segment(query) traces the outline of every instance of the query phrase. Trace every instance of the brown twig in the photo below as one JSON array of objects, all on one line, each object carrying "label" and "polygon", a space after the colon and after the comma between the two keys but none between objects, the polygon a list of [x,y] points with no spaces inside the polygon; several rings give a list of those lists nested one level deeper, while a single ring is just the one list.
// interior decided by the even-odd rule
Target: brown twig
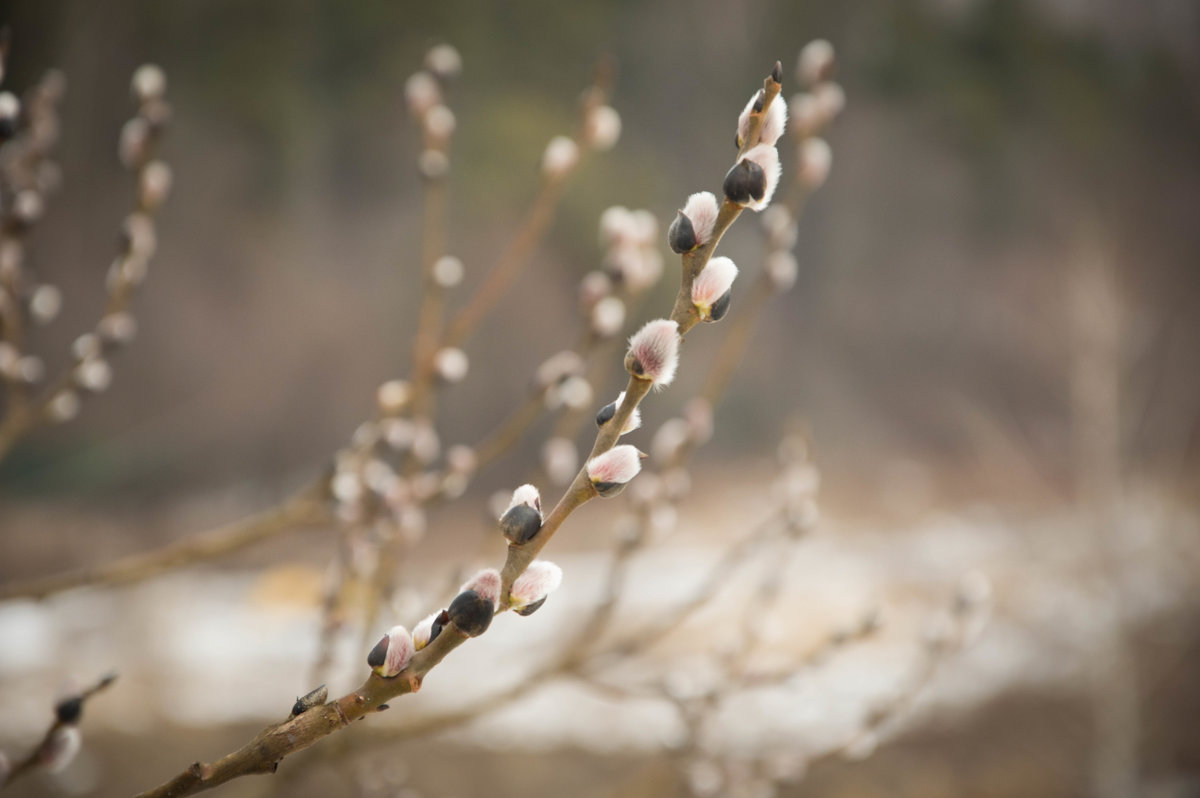
[{"label": "brown twig", "polygon": [[[372,712],[391,699],[419,689],[427,673],[468,638],[452,621],[440,635],[418,652],[396,678],[386,679],[374,673],[354,692],[321,707],[313,709],[287,721],[269,726],[242,748],[211,764],[197,762],[159,788],[140,794],[140,798],[161,798],[194,794],[242,776],[274,772],[282,758],[310,746]],[[501,576],[499,612],[508,609],[511,585],[574,510],[597,495],[584,468],[544,521],[538,533],[525,545],[511,545]],[[691,282],[707,260],[721,235],[740,213],[740,206],[729,211],[727,202],[721,213],[712,241],[705,245],[703,256],[684,256],[684,281],[690,311],[680,311],[678,299],[672,317],[678,322],[681,334],[700,320],[690,302]],[[592,457],[612,448],[637,404],[651,389],[651,381],[631,376],[625,399],[610,422],[601,427],[592,449]],[[779,93],[779,83],[768,76],[765,106]],[[757,141],[760,118],[752,125],[747,144]]]},{"label": "brown twig", "polygon": [[80,720],[84,706],[93,696],[109,687],[117,678],[117,673],[108,673],[89,688],[72,695],[58,702],[55,708],[55,718],[39,743],[26,757],[15,764],[5,780],[0,780],[0,789],[10,786],[20,777],[34,771],[37,767],[50,764],[58,743],[58,736],[65,729],[76,726]]},{"label": "brown twig", "polygon": [[[171,112],[162,95],[166,83],[157,67],[145,66],[135,73],[135,91],[140,108],[123,130],[121,158],[135,178],[136,204],[133,212],[125,220],[120,251],[108,274],[108,299],[101,321],[73,347],[73,358],[65,371],[35,398],[27,399],[24,385],[10,379],[8,383],[9,402],[5,416],[0,421],[0,459],[4,458],[18,441],[45,422],[67,420],[77,412],[82,390],[102,390],[107,387],[109,369],[103,358],[107,351],[128,341],[132,334],[132,320],[125,316],[136,287],[142,280],[155,247],[154,217],[170,189],[170,170],[153,158]],[[61,75],[53,74],[44,79],[29,102],[32,107],[28,132],[15,143],[24,149],[14,158],[5,160],[5,193],[13,191],[11,172],[29,172],[23,179],[29,186],[17,185],[22,194],[34,194],[42,202],[34,176],[56,134],[38,132],[46,127],[55,132],[54,104],[62,89],[47,87],[52,82],[62,83]],[[23,323],[20,308],[20,257],[0,270],[0,283],[7,300],[1,303],[4,343],[18,351]],[[0,249],[20,252],[19,238],[32,221],[18,219],[6,211],[0,238]],[[100,383],[89,385],[82,370],[90,364],[105,374]],[[144,70],[152,70],[155,81],[153,87],[138,87],[138,78],[147,74]],[[137,137],[127,135],[131,128],[139,131]],[[38,119],[49,114],[50,120]],[[6,196],[5,206],[12,204]]]}]

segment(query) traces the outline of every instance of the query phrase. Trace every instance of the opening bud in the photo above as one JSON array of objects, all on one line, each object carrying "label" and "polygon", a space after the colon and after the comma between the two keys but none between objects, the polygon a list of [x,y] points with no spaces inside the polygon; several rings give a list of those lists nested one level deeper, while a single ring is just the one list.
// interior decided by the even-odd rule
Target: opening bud
[{"label": "opening bud", "polygon": [[522,616],[530,615],[542,606],[549,594],[558,588],[562,579],[562,570],[552,562],[539,560],[531,563],[525,571],[514,581],[510,593],[510,608]]},{"label": "opening bud", "polygon": [[466,377],[469,369],[469,361],[467,356],[461,349],[454,347],[447,347],[438,351],[434,358],[434,368],[439,378],[448,383],[457,383]]},{"label": "opening bud", "polygon": [[832,151],[826,140],[816,137],[811,137],[805,140],[800,148],[800,161],[797,178],[808,191],[813,191],[821,187],[827,179],[831,168],[832,160]]},{"label": "opening bud", "polygon": [[604,105],[593,109],[588,115],[585,127],[586,142],[594,149],[600,151],[606,151],[612,149],[618,141],[622,130],[620,114],[610,106]]},{"label": "opening bud", "polygon": [[641,469],[641,459],[645,456],[632,445],[619,445],[587,462],[586,471],[592,485],[597,494],[603,498],[618,495]]},{"label": "opening bud", "polygon": [[577,164],[579,156],[578,147],[575,141],[568,137],[559,135],[553,138],[548,144],[544,152],[542,162],[542,170],[544,175],[550,178],[558,178],[564,176]]},{"label": "opening bud", "polygon": [[534,537],[541,528],[541,498],[536,487],[532,485],[523,485],[512,492],[512,499],[504,513],[500,518],[500,531],[511,544],[521,545]]},{"label": "opening bud", "polygon": [[444,80],[455,77],[461,73],[462,67],[462,60],[459,51],[452,45],[444,43],[435,46],[427,52],[424,62],[426,69]]},{"label": "opening bud", "polygon": [[441,102],[441,92],[435,79],[428,72],[420,71],[410,76],[405,83],[404,92],[406,102],[411,113],[418,118],[423,116],[430,109]]},{"label": "opening bud", "polygon": [[429,615],[416,625],[413,631],[413,640],[415,650],[419,651],[435,640],[450,621],[446,610],[440,610]]},{"label": "opening bud", "polygon": [[405,627],[399,625],[394,627],[385,634],[368,655],[368,665],[382,677],[389,678],[396,676],[406,667],[416,650],[413,638]]},{"label": "opening bud", "polygon": [[626,370],[636,378],[651,381],[656,388],[668,385],[673,380],[678,364],[678,349],[679,345],[678,324],[672,320],[660,319],[646,323],[630,340],[630,346],[625,359]]},{"label": "opening bud", "polygon": [[55,729],[38,753],[38,764],[53,773],[61,772],[72,762],[81,749],[82,743],[82,737],[79,728],[74,725],[64,725]]},{"label": "opening bud", "polygon": [[[788,111],[786,104],[776,97],[766,109],[759,132],[759,142],[774,146],[782,135],[786,126]],[[749,101],[739,116],[737,129],[736,144],[739,148],[743,146],[749,133],[750,122],[753,114],[762,113],[765,97],[760,89]]]},{"label": "opening bud", "polygon": [[[604,406],[596,415],[596,422],[598,427],[602,427],[612,419],[625,398],[625,392],[621,392],[615,401]],[[641,421],[640,408],[635,407],[629,418],[622,429],[620,434],[623,435],[640,427]]]},{"label": "opening bud", "polygon": [[135,71],[131,80],[131,92],[135,100],[140,103],[144,103],[162,99],[165,94],[167,83],[165,74],[161,68],[153,64],[144,64]]},{"label": "opening bud", "polygon": [[761,169],[763,176],[763,189],[761,197],[752,197],[747,204],[752,210],[761,211],[768,206],[779,183],[781,168],[778,153],[773,145],[764,143],[756,146],[747,152],[744,160],[754,163]]},{"label": "opening bud", "polygon": [[736,265],[727,257],[715,257],[710,260],[693,283],[692,290],[692,300],[701,318],[706,321],[719,321],[728,310],[731,299],[731,286],[738,272]]},{"label": "opening bud", "polygon": [[805,45],[800,52],[796,69],[797,76],[802,83],[809,86],[813,86],[832,77],[835,60],[834,46],[829,41],[822,39],[816,39]]},{"label": "opening bud", "polygon": [[460,587],[460,592],[473,591],[483,598],[491,601],[494,609],[498,606],[501,586],[501,575],[497,569],[486,569],[480,571],[467,582]]}]

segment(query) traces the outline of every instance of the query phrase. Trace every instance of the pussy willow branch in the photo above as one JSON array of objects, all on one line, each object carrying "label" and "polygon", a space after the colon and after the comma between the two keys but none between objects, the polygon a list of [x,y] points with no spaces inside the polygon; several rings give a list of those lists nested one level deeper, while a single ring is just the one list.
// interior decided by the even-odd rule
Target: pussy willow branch
[{"label": "pussy willow branch", "polygon": [[[494,267],[472,296],[467,305],[450,323],[444,336],[439,342],[443,293],[433,273],[434,265],[444,248],[444,233],[446,190],[444,174],[429,184],[423,257],[426,278],[414,354],[410,411],[413,419],[432,421],[435,405],[434,359],[441,348],[460,345],[517,279],[549,226],[563,188],[576,166],[544,175],[539,192],[527,217]],[[406,544],[399,534],[383,541],[368,595],[364,619],[364,635],[369,635],[381,601],[388,593]],[[607,103],[613,78],[611,61],[604,59],[596,70],[593,85],[585,94],[576,141],[582,150],[588,117],[595,108]],[[501,443],[514,446],[524,429],[514,424],[504,431],[510,436]],[[411,475],[420,467],[410,451],[404,469]],[[446,139],[437,143],[445,152],[450,144]],[[524,422],[529,415],[519,415],[517,420]]]},{"label": "pussy willow branch", "polygon": [[[539,532],[525,544],[509,546],[507,559],[502,572],[502,602],[507,603],[512,583],[528,566],[554,535],[567,517],[594,496],[594,491],[589,481],[585,467],[581,468],[571,485],[544,522]],[[701,320],[691,298],[693,283],[708,262],[724,234],[741,213],[742,207],[726,199],[721,204],[710,240],[698,248],[682,256],[682,280],[670,318],[677,323],[681,339]],[[601,428],[587,459],[591,459],[613,447],[634,410],[651,389],[651,383],[631,375],[625,391],[625,397],[612,419]],[[761,111],[751,115],[747,133],[738,154],[739,159],[749,149],[758,144],[763,118],[769,106],[779,95],[781,84],[769,76],[763,81],[764,97]]]},{"label": "pussy willow branch", "polygon": [[[104,676],[90,687],[59,703],[56,707],[56,716],[39,743],[26,757],[15,764],[5,780],[0,781],[0,790],[10,786],[19,778],[35,771],[39,765],[44,764],[46,757],[52,749],[56,733],[65,727],[77,724],[88,701],[97,694],[108,688],[118,678],[114,672]],[[64,712],[65,704],[78,700],[78,705],[72,708],[72,713]]]},{"label": "pussy willow branch", "polygon": [[[320,478],[277,506],[238,522],[195,534],[183,541],[73,572],[0,585],[0,600],[23,597],[41,598],[60,591],[93,584],[108,585],[136,582],[172,569],[231,554],[267,538],[287,533],[308,525],[327,522],[331,517],[311,495],[326,492],[325,479]],[[544,187],[518,233],[493,271],[503,271],[504,277],[493,281],[498,285],[514,279],[543,234],[553,214],[555,196],[548,196]],[[603,64],[597,71],[596,83],[589,92],[588,108],[604,103],[611,83],[612,66]],[[31,420],[22,418],[22,422],[0,421],[0,457],[23,434]],[[519,440],[523,429],[514,425],[503,441],[493,441],[481,464],[496,458]],[[460,314],[457,337],[444,339],[443,346],[453,345],[470,333],[478,319],[468,325]],[[481,290],[474,304],[480,317],[484,316],[495,298]]]},{"label": "pussy willow branch", "polygon": [[[55,398],[74,385],[76,369],[86,360],[87,354],[76,352],[63,373],[36,398],[25,402],[23,392],[12,393],[14,386],[9,385],[10,395],[20,400],[11,404],[0,426],[0,461],[17,442],[45,421],[47,412]],[[134,213],[149,225],[153,237],[153,222],[161,197],[154,200],[148,198],[145,183],[147,171],[154,165],[153,157],[169,111],[160,97],[149,101],[143,100],[136,117],[147,123],[147,138],[136,162],[130,165],[136,181],[135,188],[137,196]],[[110,318],[128,309],[137,280],[126,277],[124,270],[135,261],[141,261],[144,268],[152,253],[140,252],[137,229],[126,229],[118,258],[111,273],[116,279],[110,285],[108,301],[102,318]],[[19,309],[5,319],[4,329],[7,336],[14,321],[19,322]],[[46,152],[30,144],[31,156],[36,162],[45,158]],[[4,285],[13,302],[18,304],[17,285]],[[159,112],[159,117],[152,122],[147,118],[153,109]],[[30,130],[27,136],[32,143],[36,138],[36,130]],[[4,235],[8,235],[12,225],[6,220]],[[104,336],[97,336],[103,348]],[[19,335],[19,326],[11,328]],[[49,113],[54,113],[51,102]]]},{"label": "pussy willow branch", "polygon": [[[194,794],[242,776],[274,772],[283,758],[312,744],[377,710],[389,700],[419,689],[426,675],[452,651],[469,638],[451,622],[441,634],[415,655],[400,676],[387,680],[373,672],[357,690],[332,702],[265,729],[242,748],[213,763],[195,763],[177,776],[159,787],[141,794],[140,798],[161,798]],[[595,495],[584,468],[545,520],[539,533],[523,546],[511,546],[502,573],[500,612],[507,609],[511,585],[572,512]],[[593,447],[593,456],[612,447],[633,410],[650,389],[650,382],[631,377],[624,401],[613,419],[600,429]],[[726,202],[721,211],[713,238],[705,247],[704,259],[696,267],[697,259],[684,256],[684,281],[690,303],[691,282],[707,260],[720,236],[737,217],[741,209]],[[765,82],[764,110],[779,93],[780,85],[768,76]],[[752,120],[745,147],[757,143],[761,119],[761,115]],[[688,313],[678,313],[678,299],[673,317],[680,315],[690,318],[691,324],[679,323],[682,333],[700,320],[693,307]]]},{"label": "pussy willow branch", "polygon": [[[0,151],[4,156],[0,166],[6,195],[0,213],[0,245],[4,245],[12,262],[0,269],[0,289],[4,301],[0,301],[0,340],[20,351],[26,327],[21,296],[24,253],[22,240],[38,219],[20,219],[16,212],[16,196],[19,190],[35,187],[37,171],[49,161],[50,152],[55,140],[53,135],[45,136],[42,131],[56,131],[59,125],[57,104],[61,98],[62,74],[52,71],[46,73],[26,94],[21,114],[22,128]],[[6,395],[5,418],[0,427],[0,460],[26,430],[19,428],[10,418],[25,417],[29,386],[15,375],[6,372],[4,376]],[[7,62],[8,49],[6,44],[0,55],[0,61]],[[36,192],[38,196],[44,201],[44,192]]]},{"label": "pussy willow branch", "polygon": [[274,794],[286,794],[288,786],[300,779],[315,765],[341,757],[351,750],[381,747],[418,736],[425,736],[448,730],[505,707],[555,678],[580,673],[590,659],[587,655],[612,619],[620,591],[636,548],[624,542],[619,544],[609,564],[604,594],[574,635],[553,657],[511,685],[488,695],[469,705],[414,719],[404,725],[374,728],[370,737],[341,737],[304,757],[295,767],[289,768],[275,786]]},{"label": "pussy willow branch", "polygon": [[[465,306],[452,317],[439,345],[432,350],[461,345],[505,294],[516,280],[552,221],[557,204],[568,178],[575,167],[557,173],[544,175],[539,190],[517,232],[484,280],[475,290]],[[605,58],[597,68],[593,85],[585,96],[577,142],[582,140],[582,131],[589,112],[594,108],[605,104],[611,91],[614,70],[611,62]],[[414,385],[430,385],[434,368],[432,354],[427,359],[414,365]]]},{"label": "pussy willow branch", "polygon": [[[421,240],[421,267],[423,278],[423,293],[418,312],[417,328],[414,338],[412,363],[417,364],[432,363],[437,352],[445,300],[445,290],[435,275],[435,264],[445,253],[448,199],[448,168],[425,176],[423,183],[424,210]],[[427,417],[433,409],[428,399],[429,383],[434,373],[429,369],[414,373],[413,394],[413,414]],[[449,135],[435,144],[437,151],[449,156]]]}]

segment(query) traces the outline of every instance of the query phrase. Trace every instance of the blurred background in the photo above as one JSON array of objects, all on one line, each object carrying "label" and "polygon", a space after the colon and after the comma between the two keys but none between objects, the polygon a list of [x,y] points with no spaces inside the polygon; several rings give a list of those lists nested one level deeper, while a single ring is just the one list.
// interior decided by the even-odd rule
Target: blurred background
[{"label": "blurred background", "polygon": [[[619,63],[612,99],[624,122],[618,146],[584,159],[525,275],[467,350],[471,375],[444,393],[438,427],[446,444],[476,441],[518,405],[539,362],[577,339],[576,285],[601,259],[596,220],[612,204],[651,210],[663,231],[689,192],[721,189],[737,114],[777,58],[790,96],[798,50],[818,36],[834,43],[847,109],[825,135],[833,150],[832,173],[799,218],[797,286],[771,303],[716,414],[715,436],[697,456],[678,531],[628,580],[633,611],[667,599],[644,587],[664,567],[681,594],[769,495],[781,432],[803,425],[819,472],[821,518],[785,573],[783,639],[802,649],[878,601],[894,621],[879,638],[810,673],[789,693],[747,702],[733,743],[809,752],[812,767],[781,795],[1199,796],[1200,510],[1200,7],[1189,0],[858,0],[851,2],[478,3],[53,1],[0,3],[13,37],[5,88],[20,92],[53,66],[67,74],[58,157],[64,181],[28,242],[28,267],[63,291],[62,317],[31,340],[53,374],[104,304],[104,281],[132,187],[115,154],[134,68],[148,60],[165,68],[173,117],[160,154],[174,169],[174,192],[159,216],[158,252],[135,303],[139,339],[114,359],[115,383],[73,422],[36,432],[0,462],[0,584],[150,548],[266,507],[320,473],[374,408],[378,384],[408,372],[420,290],[421,136],[404,105],[403,84],[434,43],[455,44],[465,64],[447,99],[457,118],[450,183],[450,250],[465,263],[468,287],[494,262],[536,194],[545,141],[575,128],[579,96],[605,53]],[[14,784],[12,795],[129,794],[238,745],[307,689],[331,533],[319,528],[220,562],[126,588],[0,604],[0,748],[18,756],[44,732],[58,686],[116,666],[124,674],[84,718],[85,752],[67,772]],[[301,794],[526,795],[736,794],[744,785],[671,765],[681,732],[669,709],[548,690],[461,730],[384,747],[388,764],[321,765],[282,789],[252,779],[224,788],[228,795]],[[553,639],[596,595],[613,537],[609,507],[587,507],[553,556],[568,572],[562,602],[456,653],[413,702],[419,715],[487,691],[471,682]],[[861,762],[815,756],[853,731],[875,700],[897,689],[928,636],[921,629],[968,571],[990,577],[991,622],[953,656]],[[545,420],[454,503],[431,514],[421,562],[448,566],[484,525],[487,496],[523,481],[551,427]],[[722,336],[722,324],[690,336],[677,382],[643,406],[651,432],[696,393]],[[747,275],[759,271],[766,248],[757,218],[744,217],[721,244]],[[357,630],[347,631],[336,695],[361,679]],[[676,289],[663,233],[667,274],[634,324],[665,311]],[[586,724],[552,711],[562,705],[585,710]],[[603,398],[624,382],[615,362]]]}]

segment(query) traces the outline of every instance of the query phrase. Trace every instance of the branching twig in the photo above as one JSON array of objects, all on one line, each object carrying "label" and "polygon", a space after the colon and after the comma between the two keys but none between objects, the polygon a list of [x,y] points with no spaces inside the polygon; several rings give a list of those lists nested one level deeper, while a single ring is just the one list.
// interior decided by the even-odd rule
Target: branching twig
[{"label": "branching twig", "polygon": [[[486,631],[486,624],[480,629],[462,628],[452,615],[441,632],[416,653],[395,678],[385,678],[375,672],[355,691],[331,703],[310,710],[283,723],[269,726],[244,747],[211,764],[196,763],[160,787],[142,794],[143,798],[190,795],[246,775],[273,772],[287,755],[306,748],[379,708],[391,699],[419,689],[427,673],[469,637]],[[508,609],[514,580],[520,576],[573,510],[598,494],[585,466],[531,539],[524,543],[511,545],[501,577],[497,612]],[[676,323],[679,337],[684,335],[702,319],[692,301],[692,287],[723,233],[741,213],[741,205],[728,200],[722,206],[709,241],[683,256],[684,267],[681,288],[670,318]],[[591,458],[612,449],[638,403],[649,391],[658,375],[655,371],[645,372],[630,352],[625,361],[631,377],[624,399],[613,418],[601,427],[592,449]],[[739,156],[757,143],[763,114],[779,93],[781,74],[779,64],[764,82],[763,102],[751,120]],[[669,372],[674,372],[674,341],[671,342]]]},{"label": "branching twig", "polygon": [[9,786],[22,776],[32,772],[39,766],[58,769],[66,765],[78,749],[78,726],[85,703],[98,693],[110,686],[118,678],[114,672],[106,675],[89,688],[66,697],[57,703],[55,709],[55,719],[47,730],[39,744],[22,760],[15,764],[6,779],[0,777],[0,788]]}]

